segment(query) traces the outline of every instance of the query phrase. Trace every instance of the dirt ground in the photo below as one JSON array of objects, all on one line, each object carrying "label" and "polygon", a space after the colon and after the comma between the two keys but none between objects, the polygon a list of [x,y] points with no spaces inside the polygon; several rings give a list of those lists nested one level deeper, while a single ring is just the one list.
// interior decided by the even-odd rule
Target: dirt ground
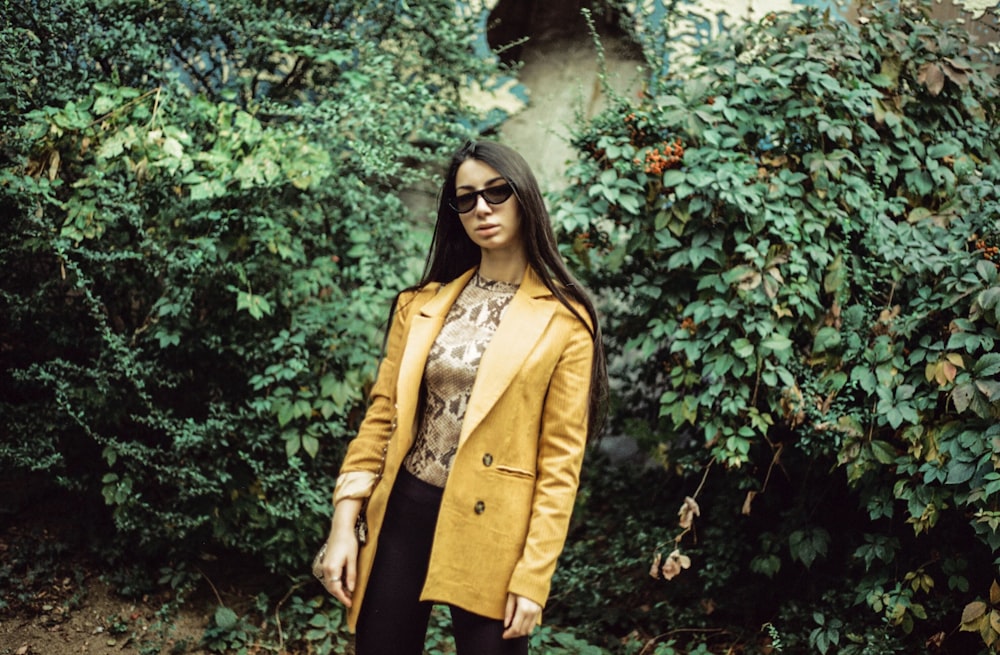
[{"label": "dirt ground", "polygon": [[39,607],[37,613],[0,614],[0,655],[67,655],[80,653],[92,655],[116,654],[137,655],[144,652],[142,645],[162,644],[159,652],[180,655],[202,655],[208,652],[196,648],[209,618],[190,608],[183,611],[159,634],[156,608],[144,602],[138,603],[116,597],[98,577],[83,578],[87,591],[80,597],[69,577],[54,583],[49,592],[41,594]]},{"label": "dirt ground", "polygon": [[[186,603],[180,612],[162,617],[157,612],[171,599],[166,595],[128,599],[115,595],[103,577],[85,558],[66,551],[60,546],[62,536],[50,528],[40,526],[30,510],[17,516],[10,527],[0,530],[0,655],[142,654],[167,653],[174,655],[207,655],[197,648],[210,617],[211,605],[198,601]],[[40,510],[36,516],[50,514]]]}]

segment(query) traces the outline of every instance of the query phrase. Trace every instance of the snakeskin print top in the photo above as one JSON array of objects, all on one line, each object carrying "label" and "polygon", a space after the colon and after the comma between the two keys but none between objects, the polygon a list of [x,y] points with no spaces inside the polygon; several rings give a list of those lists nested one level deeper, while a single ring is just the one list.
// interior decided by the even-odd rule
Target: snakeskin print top
[{"label": "snakeskin print top", "polygon": [[409,472],[427,483],[440,487],[445,485],[457,447],[465,411],[482,356],[511,300],[519,286],[515,284],[483,278],[476,272],[449,310],[440,332],[429,353],[424,374],[420,425],[415,441],[403,464]]}]

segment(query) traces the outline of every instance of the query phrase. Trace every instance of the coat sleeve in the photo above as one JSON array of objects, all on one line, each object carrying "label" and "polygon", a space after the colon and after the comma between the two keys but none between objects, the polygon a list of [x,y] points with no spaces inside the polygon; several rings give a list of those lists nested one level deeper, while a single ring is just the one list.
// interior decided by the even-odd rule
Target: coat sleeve
[{"label": "coat sleeve", "polygon": [[[391,434],[395,417],[395,391],[398,367],[403,349],[408,315],[415,293],[400,294],[388,335],[385,354],[379,366],[375,383],[370,393],[368,408],[357,435],[350,443],[340,470],[334,502],[346,497],[364,497],[370,494],[376,475],[382,468],[384,448]],[[372,484],[367,486],[367,491],[357,482],[369,476]],[[352,490],[345,492],[345,488]]]},{"label": "coat sleeve", "polygon": [[509,592],[526,597],[544,606],[547,599],[556,563],[564,545],[579,483],[580,471],[587,441],[589,396],[593,362],[593,342],[589,331],[576,317],[566,316],[572,323],[571,334],[551,376],[544,403],[538,445],[535,486],[529,525],[523,553],[515,568],[508,588]]}]

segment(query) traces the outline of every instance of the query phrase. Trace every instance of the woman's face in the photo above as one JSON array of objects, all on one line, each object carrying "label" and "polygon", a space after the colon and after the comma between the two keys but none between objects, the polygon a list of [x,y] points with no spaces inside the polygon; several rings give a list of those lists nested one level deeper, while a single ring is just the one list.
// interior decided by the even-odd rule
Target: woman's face
[{"label": "woman's face", "polygon": [[458,167],[455,182],[454,205],[468,237],[483,250],[499,254],[504,250],[523,251],[520,208],[516,198],[506,180],[490,165],[475,159],[468,159]]}]

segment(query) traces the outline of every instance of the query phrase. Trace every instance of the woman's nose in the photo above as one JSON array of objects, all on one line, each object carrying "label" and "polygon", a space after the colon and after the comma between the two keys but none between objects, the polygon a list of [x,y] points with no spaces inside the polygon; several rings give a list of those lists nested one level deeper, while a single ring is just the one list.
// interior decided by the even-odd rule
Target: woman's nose
[{"label": "woman's nose", "polygon": [[485,199],[482,193],[477,194],[476,201],[476,205],[475,209],[477,214],[486,213],[492,213],[492,207]]}]

